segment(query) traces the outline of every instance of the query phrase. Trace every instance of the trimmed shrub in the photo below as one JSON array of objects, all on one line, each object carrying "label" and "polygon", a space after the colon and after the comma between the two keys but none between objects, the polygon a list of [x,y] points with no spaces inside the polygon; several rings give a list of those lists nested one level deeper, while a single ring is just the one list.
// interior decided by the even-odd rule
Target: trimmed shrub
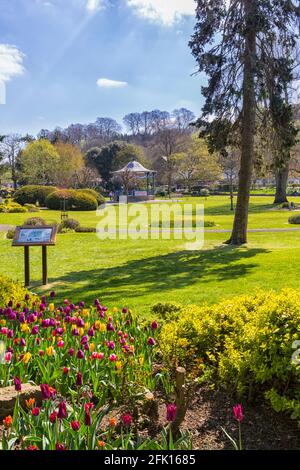
[{"label": "trimmed shrub", "polygon": [[80,226],[75,229],[75,232],[80,233],[96,233],[96,227],[88,227]]},{"label": "trimmed shrub", "polygon": [[67,229],[69,231],[74,231],[78,228],[80,227],[80,222],[77,221],[77,220],[70,218],[64,220],[59,224],[58,229],[58,233],[65,233]]},{"label": "trimmed shrub", "polygon": [[98,204],[98,205],[105,204],[105,197],[100,194],[100,193],[95,190],[87,188],[88,189],[80,189],[79,191],[82,193],[87,194],[92,196],[97,200]]},{"label": "trimmed shrub", "polygon": [[33,226],[41,226],[46,225],[46,221],[42,218],[38,217],[32,217],[28,219],[24,222],[24,225]]},{"label": "trimmed shrub", "polygon": [[37,201],[41,207],[46,205],[46,200],[47,196],[57,190],[57,187],[46,186],[32,185],[28,185],[20,188],[15,192],[14,196],[14,200],[18,203],[22,205],[29,204],[36,204]]},{"label": "trimmed shrub", "polygon": [[28,293],[29,297],[28,303],[33,300],[34,296],[18,282],[12,280],[5,276],[0,275],[0,305],[5,307],[9,305],[10,300],[13,304],[13,307],[15,307],[17,302],[24,306],[25,302],[25,297]]},{"label": "trimmed shrub", "polygon": [[200,192],[200,196],[204,197],[208,197],[210,195],[210,191],[207,189],[201,189]]},{"label": "trimmed shrub", "polygon": [[6,234],[6,238],[9,239],[14,239],[15,232],[15,228],[11,229],[9,229]]},{"label": "trimmed shrub", "polygon": [[4,204],[0,204],[0,213],[6,213],[7,211],[7,206]]},{"label": "trimmed shrub", "polygon": [[300,224],[300,213],[299,215],[295,215],[290,217],[288,220],[289,224]]},{"label": "trimmed shrub", "polygon": [[9,203],[7,206],[7,213],[25,213],[27,212],[27,208],[17,203]]},{"label": "trimmed shrub", "polygon": [[29,212],[40,212],[40,211],[39,207],[35,206],[37,205],[31,204],[26,203],[24,206],[28,211]]},{"label": "trimmed shrub", "polygon": [[200,380],[213,376],[221,384],[234,389],[237,393],[252,396],[263,391],[266,398],[270,400],[275,411],[287,411],[300,422],[300,368],[292,360],[294,342],[300,340],[300,291],[285,288],[281,293],[259,293],[254,296],[239,297],[224,301],[217,305],[200,307],[190,306],[182,309],[176,321],[168,321],[163,325],[160,336],[160,343],[165,361],[172,367],[181,364],[188,368],[191,372],[200,376]]},{"label": "trimmed shrub", "polygon": [[98,206],[97,200],[93,196],[83,193],[79,191],[71,190],[59,190],[49,195],[46,200],[46,204],[49,209],[60,210],[61,208],[62,202],[65,198],[67,202],[67,209],[73,211],[83,211],[96,210]]}]

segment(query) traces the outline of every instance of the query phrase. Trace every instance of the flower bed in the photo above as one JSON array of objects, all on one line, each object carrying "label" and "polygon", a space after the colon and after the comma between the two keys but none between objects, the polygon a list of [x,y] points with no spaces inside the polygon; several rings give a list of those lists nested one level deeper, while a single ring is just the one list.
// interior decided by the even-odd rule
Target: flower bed
[{"label": "flower bed", "polygon": [[[45,296],[41,301],[27,297],[24,306],[10,302],[7,307],[0,309],[0,338],[5,344],[4,364],[0,370],[0,381],[2,387],[14,384],[17,395],[22,392],[22,384],[31,381],[40,386],[43,402],[39,407],[33,398],[26,400],[26,407],[21,407],[18,396],[13,414],[5,417],[3,421],[4,429],[2,443],[2,449],[54,450],[77,449],[150,449],[191,448],[189,436],[177,435],[177,441],[173,442],[170,425],[152,440],[146,431],[156,413],[152,394],[162,383],[169,391],[172,385],[166,383],[163,372],[157,373],[153,370],[153,358],[155,353],[157,322],[142,326],[127,308],[109,310],[96,299],[94,307],[86,308],[83,301],[77,306],[66,300],[62,306],[57,306],[54,301],[55,293],[50,293],[49,304]],[[166,401],[166,423],[174,420],[176,413],[174,406]]]}]

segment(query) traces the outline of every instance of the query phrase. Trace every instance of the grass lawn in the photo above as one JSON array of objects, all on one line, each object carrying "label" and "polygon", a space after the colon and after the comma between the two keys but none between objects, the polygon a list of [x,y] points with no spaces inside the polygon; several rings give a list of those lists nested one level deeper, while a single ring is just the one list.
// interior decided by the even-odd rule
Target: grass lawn
[{"label": "grass lawn", "polygon": [[[207,228],[204,249],[197,251],[186,251],[184,242],[176,240],[128,240],[124,241],[114,240],[99,241],[95,234],[79,234],[71,233],[58,236],[57,245],[48,249],[49,277],[50,284],[47,289],[55,289],[61,296],[77,301],[82,299],[91,303],[96,296],[109,305],[127,305],[142,315],[146,315],[151,305],[160,301],[173,301],[181,303],[213,303],[222,299],[245,293],[252,293],[259,289],[272,289],[279,290],[284,287],[298,287],[298,280],[300,261],[300,232],[262,233],[250,233],[248,247],[232,248],[222,244],[228,234],[212,233]],[[253,197],[251,203],[250,228],[288,228],[287,219],[291,213],[276,209],[271,205],[272,197]],[[23,248],[11,248],[11,241],[5,239],[5,234],[0,231],[0,273],[23,281]],[[229,197],[211,197],[206,200],[202,198],[196,201],[205,203],[205,216],[216,223],[215,229],[231,229],[233,215],[229,209]],[[40,286],[41,272],[41,248],[31,248],[31,275],[33,282],[33,290],[39,293],[44,292]],[[79,212],[71,215],[87,226],[96,226],[97,218],[94,212]],[[29,214],[0,214],[0,224],[21,224]],[[59,220],[60,212],[46,211],[36,215],[44,216],[48,222]]]}]

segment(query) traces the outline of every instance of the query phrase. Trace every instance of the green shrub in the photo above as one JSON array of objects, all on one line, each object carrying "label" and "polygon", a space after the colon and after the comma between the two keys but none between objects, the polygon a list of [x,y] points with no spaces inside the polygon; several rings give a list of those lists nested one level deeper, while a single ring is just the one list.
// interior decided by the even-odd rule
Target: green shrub
[{"label": "green shrub", "polygon": [[211,220],[205,220],[204,223],[204,227],[213,227],[215,226],[215,222]]},{"label": "green shrub", "polygon": [[98,206],[97,200],[92,196],[88,194],[82,193],[81,191],[69,190],[58,190],[48,196],[46,200],[46,204],[49,209],[60,210],[62,206],[62,202],[65,198],[66,202],[67,209],[73,211],[81,211],[96,210]]},{"label": "green shrub", "polygon": [[43,218],[39,217],[32,217],[28,219],[24,222],[24,225],[33,226],[41,226],[46,225],[46,221]]},{"label": "green shrub", "polygon": [[14,196],[14,200],[18,203],[22,205],[29,204],[35,204],[38,202],[40,206],[46,206],[45,202],[48,195],[57,190],[57,188],[49,186],[29,185],[20,188],[15,192]]},{"label": "green shrub", "polygon": [[6,213],[7,211],[7,206],[4,204],[0,204],[0,213]]},{"label": "green shrub", "polygon": [[14,239],[15,232],[15,228],[11,229],[9,229],[6,234],[6,238],[9,239]]},{"label": "green shrub", "polygon": [[182,307],[179,305],[175,303],[162,303],[161,302],[154,304],[151,308],[151,314],[155,316],[158,316],[164,319],[169,318],[173,319],[177,317]]},{"label": "green shrub", "polygon": [[292,360],[294,342],[300,339],[300,291],[287,289],[279,293],[260,293],[254,296],[237,297],[213,306],[190,306],[182,309],[175,321],[168,321],[163,325],[160,336],[160,343],[165,361],[172,366],[180,364],[203,377],[213,375],[221,384],[233,389],[240,394],[255,395],[263,391],[276,411],[289,411],[292,417],[300,421],[300,368]]},{"label": "green shrub", "polygon": [[77,221],[77,220],[70,218],[64,220],[59,224],[58,228],[58,232],[61,233],[65,233],[65,229],[67,229],[73,231],[80,227],[80,222]]},{"label": "green shrub", "polygon": [[82,193],[87,194],[93,196],[97,201],[99,206],[100,205],[105,204],[105,197],[100,194],[100,193],[95,190],[87,188],[88,189],[80,189],[79,191]]},{"label": "green shrub", "polygon": [[300,213],[299,215],[295,215],[290,217],[288,220],[289,224],[300,224]]},{"label": "green shrub", "polygon": [[7,206],[7,212],[10,213],[25,213],[27,212],[27,208],[17,203],[9,203]]},{"label": "green shrub", "polygon": [[25,303],[25,297],[27,293],[30,297],[29,302],[35,297],[26,290],[21,284],[8,278],[8,277],[0,275],[0,306],[7,306],[10,301],[12,301],[14,307],[19,301],[23,307]]},{"label": "green shrub", "polygon": [[28,204],[27,202],[24,206],[28,211],[29,212],[40,212],[40,208],[33,204]]},{"label": "green shrub", "polygon": [[88,227],[80,226],[75,229],[75,232],[80,233],[96,233],[96,231],[97,231],[95,227]]},{"label": "green shrub", "polygon": [[204,197],[208,197],[210,195],[210,191],[207,189],[201,189],[200,192],[200,196]]}]

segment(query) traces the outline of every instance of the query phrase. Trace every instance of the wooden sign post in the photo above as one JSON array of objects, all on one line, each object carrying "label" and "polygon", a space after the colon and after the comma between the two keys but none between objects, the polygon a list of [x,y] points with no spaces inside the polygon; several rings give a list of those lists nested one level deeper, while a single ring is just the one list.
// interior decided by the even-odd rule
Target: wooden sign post
[{"label": "wooden sign post", "polygon": [[30,226],[18,226],[16,229],[12,246],[24,246],[24,263],[25,283],[25,287],[29,287],[30,283],[30,261],[29,250],[30,246],[42,246],[42,273],[43,285],[46,285],[48,282],[47,263],[47,246],[54,246],[56,242],[57,226],[38,226],[34,227]]}]

